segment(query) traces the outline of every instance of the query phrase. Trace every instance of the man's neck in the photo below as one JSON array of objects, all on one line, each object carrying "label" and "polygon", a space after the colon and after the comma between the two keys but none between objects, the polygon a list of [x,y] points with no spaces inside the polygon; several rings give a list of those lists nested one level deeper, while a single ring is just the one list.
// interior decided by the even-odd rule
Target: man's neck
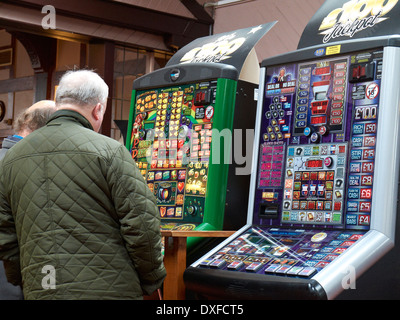
[{"label": "man's neck", "polygon": [[21,139],[24,138],[30,134],[32,132],[29,130],[25,129],[15,134],[14,136],[20,137]]}]

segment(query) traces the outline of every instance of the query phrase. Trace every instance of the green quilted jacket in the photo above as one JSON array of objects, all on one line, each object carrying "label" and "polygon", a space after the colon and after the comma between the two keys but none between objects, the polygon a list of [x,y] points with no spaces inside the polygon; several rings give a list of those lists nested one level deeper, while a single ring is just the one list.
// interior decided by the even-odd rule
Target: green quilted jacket
[{"label": "green quilted jacket", "polygon": [[46,126],[34,132],[11,148],[0,165],[0,259],[8,261],[7,270],[9,281],[16,283],[16,275],[21,274],[25,299],[141,299],[144,294],[149,294],[160,287],[166,274],[162,261],[160,227],[155,198],[145,183],[128,151],[117,141],[94,132],[90,124],[83,116],[73,111],[58,110]]}]

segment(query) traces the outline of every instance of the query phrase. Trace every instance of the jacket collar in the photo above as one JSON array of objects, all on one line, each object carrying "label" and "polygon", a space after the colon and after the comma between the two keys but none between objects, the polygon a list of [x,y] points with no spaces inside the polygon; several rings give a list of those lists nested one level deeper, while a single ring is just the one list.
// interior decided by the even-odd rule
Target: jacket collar
[{"label": "jacket collar", "polygon": [[54,113],[48,121],[47,124],[61,118],[70,120],[81,124],[82,126],[87,128],[93,130],[93,128],[89,121],[82,115],[81,114],[77,112],[72,110],[60,109]]}]

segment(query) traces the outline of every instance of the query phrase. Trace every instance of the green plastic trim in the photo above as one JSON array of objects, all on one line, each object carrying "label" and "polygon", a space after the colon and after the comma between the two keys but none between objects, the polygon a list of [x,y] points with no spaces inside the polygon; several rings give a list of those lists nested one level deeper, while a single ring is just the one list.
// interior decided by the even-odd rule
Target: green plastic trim
[{"label": "green plastic trim", "polygon": [[133,90],[132,93],[130,107],[130,111],[128,125],[127,131],[126,148],[127,148],[129,152],[131,148],[131,141],[132,129],[134,121],[135,112],[136,98],[136,90]]},{"label": "green plastic trim", "polygon": [[[209,164],[206,196],[203,223],[196,227],[195,230],[222,230],[223,226],[225,206],[228,178],[229,164],[224,163],[225,156],[229,160],[232,147],[232,135],[236,96],[237,81],[219,78],[217,81],[217,88],[216,101],[214,107],[215,111],[213,119],[212,150]],[[228,130],[230,139],[229,144],[225,146],[226,141],[221,138],[219,152],[219,163],[214,163],[214,158],[218,159],[214,153],[214,147],[217,138],[220,138],[220,134],[224,130]],[[187,240],[187,248],[189,249],[202,239],[190,237]]]}]

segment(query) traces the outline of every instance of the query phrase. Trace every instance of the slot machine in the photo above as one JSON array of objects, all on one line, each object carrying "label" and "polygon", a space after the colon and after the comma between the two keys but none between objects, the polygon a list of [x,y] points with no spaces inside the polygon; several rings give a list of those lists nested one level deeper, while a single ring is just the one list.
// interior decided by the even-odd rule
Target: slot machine
[{"label": "slot machine", "polygon": [[[296,51],[266,59],[261,63],[260,96],[258,106],[247,223],[235,234],[192,264],[184,273],[186,288],[201,298],[260,299],[335,299],[346,289],[352,289],[357,279],[393,249],[395,242],[399,169],[400,81],[398,74],[400,67],[400,45],[395,18],[400,6],[397,1],[326,1],[306,27]],[[385,277],[380,273],[375,273],[373,277]]]},{"label": "slot machine", "polygon": [[[182,230],[217,230],[223,225],[223,215],[218,215],[218,212],[223,212],[225,207],[225,194],[220,191],[227,188],[227,166],[222,162],[211,163],[212,143],[212,131],[232,127],[233,123],[235,96],[238,74],[234,67],[220,64],[215,66],[196,64],[183,67],[165,68],[145,76],[135,82],[133,90],[134,111],[132,124],[128,131],[132,133],[128,141],[131,153],[150,189],[155,195],[162,223],[162,229],[172,229],[178,227]],[[141,86],[148,80],[151,86]],[[171,83],[166,86],[165,79]],[[207,77],[201,77],[202,72]]]},{"label": "slot machine", "polygon": [[[257,102],[254,98],[258,84],[258,78],[243,76],[243,72],[250,69],[258,75],[259,65],[253,47],[257,40],[271,28],[271,23],[259,27],[251,33],[252,28],[197,39],[177,52],[164,68],[154,71],[135,80],[133,86],[130,117],[128,127],[127,147],[156,199],[161,221],[161,230],[220,230],[224,228],[235,230],[245,222],[246,215],[241,214],[247,206],[247,192],[250,180],[248,175],[237,174],[237,170],[243,169],[243,165],[230,161],[235,150],[234,131],[239,130],[242,134],[254,127]],[[187,241],[187,249],[193,252],[203,239],[189,237]],[[239,152],[245,151],[247,147],[245,140],[235,145]],[[229,39],[222,42],[218,39]],[[239,212],[233,209],[242,208]]]}]

